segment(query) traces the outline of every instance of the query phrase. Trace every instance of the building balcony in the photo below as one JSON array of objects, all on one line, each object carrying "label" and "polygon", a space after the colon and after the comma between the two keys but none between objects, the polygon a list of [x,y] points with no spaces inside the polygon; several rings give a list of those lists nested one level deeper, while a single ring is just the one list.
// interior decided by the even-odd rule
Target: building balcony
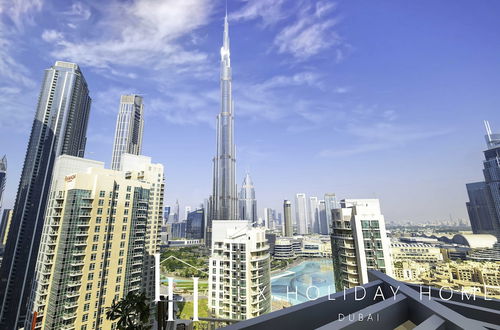
[{"label": "building balcony", "polygon": [[76,313],[65,313],[62,315],[62,319],[66,321],[72,320],[76,318]]}]

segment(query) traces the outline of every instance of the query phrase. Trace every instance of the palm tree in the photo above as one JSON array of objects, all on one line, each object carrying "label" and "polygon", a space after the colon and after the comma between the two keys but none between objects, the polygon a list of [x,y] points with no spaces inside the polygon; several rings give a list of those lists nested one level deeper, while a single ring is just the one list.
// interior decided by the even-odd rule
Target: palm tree
[{"label": "palm tree", "polygon": [[113,303],[111,307],[107,307],[106,318],[113,321],[118,319],[117,325],[117,329],[122,330],[143,330],[150,329],[148,323],[150,314],[150,310],[145,293],[137,294],[133,292],[129,292],[126,296],[117,302],[113,300]]}]

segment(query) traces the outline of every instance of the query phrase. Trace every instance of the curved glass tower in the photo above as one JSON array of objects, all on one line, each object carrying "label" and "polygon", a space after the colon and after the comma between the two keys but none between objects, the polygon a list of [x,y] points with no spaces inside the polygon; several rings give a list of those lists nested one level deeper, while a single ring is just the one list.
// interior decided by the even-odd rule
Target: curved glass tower
[{"label": "curved glass tower", "polygon": [[212,204],[212,220],[237,220],[237,204],[238,200],[236,191],[235,176],[235,161],[234,128],[233,106],[232,93],[232,79],[230,61],[230,54],[228,24],[227,14],[226,13],[224,24],[223,46],[221,48],[221,73],[220,77],[221,99],[221,111],[217,117],[217,136],[216,155],[214,159],[213,187]]}]

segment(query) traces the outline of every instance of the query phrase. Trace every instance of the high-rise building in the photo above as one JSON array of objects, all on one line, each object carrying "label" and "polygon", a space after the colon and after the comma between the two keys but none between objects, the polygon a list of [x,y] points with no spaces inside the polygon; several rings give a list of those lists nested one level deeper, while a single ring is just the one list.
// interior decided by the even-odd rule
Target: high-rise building
[{"label": "high-rise building", "polygon": [[187,217],[186,226],[186,239],[203,239],[205,234],[204,215],[204,209],[198,209],[189,213]]},{"label": "high-rise building", "polygon": [[217,117],[217,122],[216,155],[213,160],[214,164],[213,169],[213,188],[212,195],[210,199],[210,214],[207,226],[207,244],[211,247],[211,236],[213,235],[212,220],[233,220],[238,219],[238,197],[236,192],[235,173],[235,163],[234,124],[234,109],[232,95],[232,77],[230,59],[230,49],[228,20],[227,13],[224,22],[223,44],[220,51],[221,59],[220,74],[221,106],[221,110]]},{"label": "high-rise building", "polygon": [[244,179],[240,193],[239,198],[239,218],[242,220],[247,220],[253,222],[251,223],[256,223],[258,218],[257,213],[257,203],[256,199],[254,186],[252,181],[250,175],[247,173]]},{"label": "high-rise building", "polygon": [[4,260],[0,269],[0,329],[13,329],[24,324],[31,280],[33,276],[44,220],[44,216],[55,158],[61,154],[83,157],[86,143],[86,133],[91,101],[86,81],[77,64],[57,61],[54,66],[46,70],[43,81],[23,167],[12,217],[12,222],[5,249]]},{"label": "high-rise building", "polygon": [[[484,152],[483,170],[484,180],[484,186],[478,184],[474,186],[476,188],[474,194],[477,199],[471,199],[467,206],[467,210],[476,211],[471,218],[471,212],[468,212],[472,227],[478,229],[486,229],[493,228],[492,232],[496,236],[498,241],[500,241],[500,134],[493,134],[489,122],[485,120],[486,134],[486,142],[487,148]],[[497,243],[494,248],[497,257],[500,258],[500,243]],[[484,211],[484,197],[485,197],[489,215]]]},{"label": "high-rise building", "polygon": [[275,227],[275,212],[273,209],[269,208],[264,208],[264,219],[265,227],[269,229],[274,229]]},{"label": "high-rise building", "polygon": [[6,244],[6,243],[8,236],[8,232],[9,232],[12,219],[12,213],[13,213],[11,209],[4,209],[2,215],[2,217],[0,227],[0,246],[3,250]]},{"label": "high-rise building", "polygon": [[168,221],[171,213],[171,207],[169,206],[165,206],[164,208],[163,219],[165,225]]},{"label": "high-rise building", "polygon": [[144,123],[144,108],[142,96],[136,95],[122,95],[120,101],[120,108],[117,117],[111,167],[114,170],[121,170],[121,166],[122,154],[127,153],[135,155],[141,154]]},{"label": "high-rise building", "polygon": [[333,193],[327,193],[324,195],[325,205],[325,210],[327,222],[328,231],[330,231],[330,229],[332,222],[332,210],[338,208],[338,204],[337,202],[336,195]]},{"label": "high-rise building", "polygon": [[104,169],[104,163],[68,156],[60,156],[55,166],[40,251],[38,257],[34,284],[28,314],[34,320],[27,319],[25,328],[46,329],[112,329],[115,325],[105,317],[106,308],[130,292],[145,292],[152,302],[154,297],[154,253],[159,252],[158,247],[161,221],[163,188],[163,165],[150,163],[150,158],[135,156],[122,159],[123,171]]},{"label": "high-rise building", "polygon": [[392,261],[390,255],[390,243],[386,233],[384,217],[381,213],[378,199],[345,199],[340,201],[340,208],[333,210],[333,218],[331,239],[336,291],[368,283],[368,270],[378,270],[392,276]]},{"label": "high-rise building", "polygon": [[308,233],[319,233],[319,221],[318,198],[316,197],[310,197],[309,200],[309,208],[308,206],[309,212]]},{"label": "high-rise building", "polygon": [[191,213],[192,209],[191,206],[185,206],[185,211],[184,215],[185,213],[183,220],[187,220],[189,213]]},{"label": "high-rise building", "polygon": [[295,206],[297,233],[300,234],[308,234],[308,227],[309,219],[308,221],[307,203],[307,199],[305,194],[303,193],[297,193],[296,196],[295,200],[296,200]]},{"label": "high-rise building", "polygon": [[328,235],[329,231],[326,213],[326,204],[324,200],[320,200],[318,203],[318,207],[319,227],[319,233],[323,235]]},{"label": "high-rise building", "polygon": [[0,158],[0,212],[2,208],[3,195],[6,183],[7,175],[7,159],[5,154],[1,160]]},{"label": "high-rise building", "polygon": [[269,246],[266,239],[265,228],[259,227],[252,227],[250,222],[241,220],[224,221],[216,220],[213,224],[213,234],[212,255],[209,261],[209,287],[208,302],[211,313],[216,317],[242,320],[251,318],[271,312],[270,267],[270,261]]},{"label": "high-rise building", "polygon": [[494,227],[494,218],[490,212],[490,209],[488,205],[488,201],[490,192],[486,182],[476,182],[472,183],[466,184],[467,193],[468,193],[469,200],[466,204],[467,209],[472,230],[474,234],[495,234]]},{"label": "high-rise building", "polygon": [[293,228],[292,217],[292,205],[290,200],[284,200],[283,209],[284,207],[284,217],[283,232],[285,237],[292,237],[294,232]]},{"label": "high-rise building", "polygon": [[179,202],[177,199],[174,208],[173,221],[174,223],[179,222],[180,218],[180,211]]}]

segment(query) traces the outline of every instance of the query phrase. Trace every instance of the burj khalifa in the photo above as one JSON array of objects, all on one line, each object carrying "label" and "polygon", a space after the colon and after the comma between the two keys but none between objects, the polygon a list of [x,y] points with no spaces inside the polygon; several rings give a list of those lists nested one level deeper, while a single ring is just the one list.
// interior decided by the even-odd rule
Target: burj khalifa
[{"label": "burj khalifa", "polygon": [[238,200],[237,196],[235,178],[235,155],[234,132],[234,106],[232,98],[232,79],[230,59],[229,31],[227,13],[226,14],[224,24],[223,44],[220,51],[221,57],[220,87],[221,91],[221,110],[217,117],[217,126],[216,155],[213,160],[213,190],[211,198],[211,204],[210,217],[207,230],[207,240],[210,241],[211,227],[211,220],[238,220],[237,205]]}]

